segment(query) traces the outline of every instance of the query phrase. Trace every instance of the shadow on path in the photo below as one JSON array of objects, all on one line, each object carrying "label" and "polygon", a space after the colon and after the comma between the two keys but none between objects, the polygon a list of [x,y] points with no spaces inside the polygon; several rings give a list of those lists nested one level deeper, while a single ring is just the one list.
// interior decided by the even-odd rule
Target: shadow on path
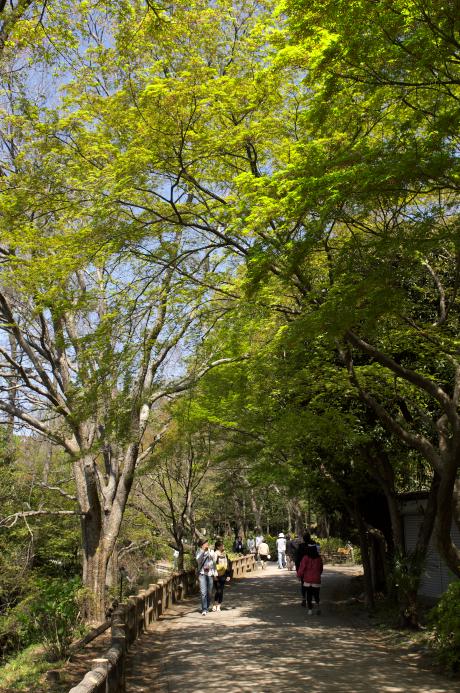
[{"label": "shadow on path", "polygon": [[300,606],[299,584],[294,574],[272,568],[254,573],[235,583],[225,592],[224,611],[201,616],[198,609],[198,598],[176,606],[148,633],[142,637],[128,661],[127,693],[204,693],[208,691],[266,693],[278,691],[297,692],[342,691],[352,693],[455,693],[459,686],[419,667],[416,655],[400,656],[397,650],[388,646],[383,637],[370,626],[365,616],[349,615],[350,609],[335,602],[348,594],[350,581],[357,570],[339,567],[325,570],[322,591],[322,614],[310,616]]}]

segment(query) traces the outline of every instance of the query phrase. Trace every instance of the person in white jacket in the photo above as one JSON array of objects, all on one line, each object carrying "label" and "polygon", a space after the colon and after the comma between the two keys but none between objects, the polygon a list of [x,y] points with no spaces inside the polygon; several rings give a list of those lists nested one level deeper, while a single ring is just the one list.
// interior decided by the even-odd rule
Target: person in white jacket
[{"label": "person in white jacket", "polygon": [[269,547],[267,543],[265,542],[263,538],[258,548],[258,553],[260,560],[262,564],[262,569],[266,568],[265,567],[265,564],[270,557],[269,552]]},{"label": "person in white jacket", "polygon": [[276,545],[278,556],[278,568],[281,569],[286,567],[286,540],[283,532],[280,532],[276,541]]}]

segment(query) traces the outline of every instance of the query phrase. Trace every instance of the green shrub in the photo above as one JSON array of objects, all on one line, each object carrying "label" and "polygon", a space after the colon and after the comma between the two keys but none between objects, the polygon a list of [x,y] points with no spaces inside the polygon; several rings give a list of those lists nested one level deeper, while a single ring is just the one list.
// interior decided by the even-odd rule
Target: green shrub
[{"label": "green shrub", "polygon": [[[326,554],[337,553],[339,549],[346,547],[349,542],[337,537],[321,538],[317,538],[313,537],[316,542],[320,544],[321,553]],[[353,564],[361,564],[361,552],[359,546],[352,545],[353,554],[352,552],[353,560]]]},{"label": "green shrub", "polygon": [[230,536],[226,536],[223,540],[224,546],[226,553],[230,555],[230,557],[236,557],[236,555],[233,551],[234,537]]},{"label": "green shrub", "polygon": [[277,556],[276,541],[278,537],[276,536],[268,535],[264,535],[265,541],[269,547],[269,553],[273,561],[277,560]]},{"label": "green shrub", "polygon": [[68,580],[52,579],[41,579],[38,584],[40,596],[40,601],[34,604],[31,613],[48,656],[51,661],[65,657],[68,653],[68,649],[78,629],[79,604],[82,594],[80,578],[73,578]]},{"label": "green shrub", "polygon": [[19,604],[9,608],[0,618],[0,636],[1,658],[2,660],[12,652],[17,652],[23,647],[29,645],[32,641],[30,634],[30,628],[27,619],[22,617],[22,611],[24,606],[23,602],[19,602]]},{"label": "green shrub", "polygon": [[452,672],[458,672],[460,669],[460,581],[457,580],[449,585],[447,591],[443,594],[438,603],[431,611],[429,615],[429,623],[431,627],[433,637],[431,642],[435,655],[440,663]]},{"label": "green shrub", "polygon": [[420,578],[424,565],[424,557],[416,553],[403,554],[399,552],[395,552],[392,569],[389,576],[389,584],[390,588],[396,588],[408,592],[416,592],[418,589]]},{"label": "green shrub", "polygon": [[65,657],[68,652],[68,648],[78,631],[78,623],[79,601],[81,597],[81,583],[79,578],[61,579],[63,578],[35,577],[29,584],[26,597],[13,607],[0,621],[0,636],[4,642],[10,645],[3,650],[19,649],[39,642],[43,643],[47,657],[52,661]]},{"label": "green shrub", "polygon": [[46,658],[43,651],[43,646],[34,644],[30,646],[13,656],[9,657],[5,664],[0,667],[0,691],[21,691],[30,693],[32,691],[41,691],[45,690],[41,684],[41,679],[44,673],[52,667],[57,667],[56,663],[51,664]]}]

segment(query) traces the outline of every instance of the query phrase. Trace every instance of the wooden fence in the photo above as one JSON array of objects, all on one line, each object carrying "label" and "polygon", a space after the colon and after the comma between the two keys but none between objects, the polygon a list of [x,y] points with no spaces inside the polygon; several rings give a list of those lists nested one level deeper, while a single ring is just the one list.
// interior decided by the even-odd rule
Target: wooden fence
[{"label": "wooden fence", "polygon": [[324,563],[341,564],[354,564],[355,560],[354,553],[353,549],[347,548],[340,548],[336,551],[325,551],[321,553],[322,558]]},{"label": "wooden fence", "polygon": [[256,564],[255,556],[252,554],[247,554],[249,555],[242,556],[232,560],[231,563],[231,569],[232,577],[235,578],[241,577],[243,575],[248,572],[254,571]]},{"label": "wooden fence", "polygon": [[[126,653],[139,636],[153,624],[174,603],[197,592],[197,580],[195,570],[184,572],[176,573],[149,586],[147,590],[141,590],[137,595],[128,597],[127,602],[119,606],[112,615],[111,632],[111,646],[104,656],[91,662],[92,667],[79,684],[71,689],[68,693],[124,693],[126,689],[125,684]],[[231,563],[232,577],[237,578],[255,569],[255,560],[253,555],[236,558]]]}]

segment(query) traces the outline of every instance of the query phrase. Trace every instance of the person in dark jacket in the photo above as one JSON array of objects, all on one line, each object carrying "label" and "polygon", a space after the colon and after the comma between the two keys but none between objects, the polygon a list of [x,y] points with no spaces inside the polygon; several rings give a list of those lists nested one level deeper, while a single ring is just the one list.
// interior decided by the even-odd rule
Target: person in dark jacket
[{"label": "person in dark jacket", "polygon": [[306,601],[308,604],[308,614],[312,616],[313,610],[313,598],[315,602],[317,610],[317,614],[321,613],[319,608],[320,596],[321,575],[323,571],[323,563],[321,557],[315,544],[311,544],[307,546],[306,553],[301,561],[297,574],[301,581],[302,601],[302,606],[306,606]]},{"label": "person in dark jacket", "polygon": [[[295,554],[295,565],[296,571],[298,571],[302,560],[307,553],[307,549],[310,547],[316,547],[318,555],[320,552],[319,544],[316,544],[312,538],[309,532],[305,532],[301,542],[297,543]],[[302,588],[302,606],[306,608],[306,593]],[[294,540],[294,544],[300,540]]]},{"label": "person in dark jacket", "polygon": [[235,538],[235,540],[233,546],[233,550],[235,553],[242,554],[244,553],[244,545],[242,537],[240,535]]},{"label": "person in dark jacket", "polygon": [[295,560],[296,548],[294,542],[289,533],[286,536],[286,566],[289,571],[293,570],[295,566]]},{"label": "person in dark jacket", "polygon": [[221,540],[216,540],[213,556],[217,574],[214,578],[214,604],[212,608],[213,611],[220,611],[223,600],[224,589],[226,582],[230,580],[229,573],[229,566],[230,568],[228,557],[225,551],[224,545]]},{"label": "person in dark jacket", "polygon": [[295,553],[295,563],[296,571],[298,571],[302,560],[305,555],[306,555],[308,546],[315,545],[314,541],[313,541],[309,532],[306,532],[303,536],[302,540],[297,546]]}]

